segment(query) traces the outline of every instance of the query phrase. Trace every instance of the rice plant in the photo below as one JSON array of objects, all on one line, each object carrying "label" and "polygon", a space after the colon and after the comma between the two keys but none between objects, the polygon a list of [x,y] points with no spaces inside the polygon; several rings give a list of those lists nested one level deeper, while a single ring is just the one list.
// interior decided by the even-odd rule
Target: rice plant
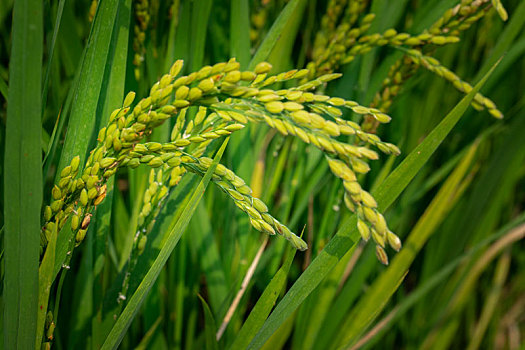
[{"label": "rice plant", "polygon": [[351,0],[307,1],[116,0],[68,1],[7,0],[1,4],[0,70],[2,161],[1,267],[2,345],[5,349],[26,348],[252,349],[465,348],[519,348],[523,345],[524,265],[521,240],[525,235],[523,176],[525,155],[522,82],[523,68],[525,3],[519,1],[455,0],[418,2]]}]

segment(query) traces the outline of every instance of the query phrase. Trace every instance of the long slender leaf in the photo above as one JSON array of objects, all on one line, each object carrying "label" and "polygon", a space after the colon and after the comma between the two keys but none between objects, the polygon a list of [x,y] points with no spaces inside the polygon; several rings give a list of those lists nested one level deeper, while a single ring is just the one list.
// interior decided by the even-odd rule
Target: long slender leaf
[{"label": "long slender leaf", "polygon": [[493,318],[494,314],[498,307],[498,305],[501,300],[501,296],[509,271],[511,257],[510,256],[510,251],[506,251],[500,258],[497,263],[494,278],[493,285],[489,292],[488,296],[485,300],[481,315],[473,334],[472,338],[467,350],[475,350],[479,348],[483,339],[488,326],[490,322]]},{"label": "long slender leaf", "polygon": [[[333,301],[337,293],[338,283],[341,280],[349,261],[352,257],[357,245],[354,245],[345,255],[332,270],[316,291],[309,296],[310,303],[306,302],[303,306],[309,305],[308,312],[309,315],[315,315],[315,317],[305,317],[305,336],[301,335],[299,346],[302,349],[314,349],[314,344],[315,340],[318,336],[322,323],[325,319],[325,317],[329,317],[332,315],[328,314],[329,308]],[[298,342],[294,341],[294,345]]]},{"label": "long slender leaf", "polygon": [[191,61],[191,66],[193,71],[197,70],[202,66],[204,58],[204,48],[206,40],[207,23],[211,12],[213,1],[209,0],[200,0],[202,1],[193,2],[192,13],[192,19],[193,29],[191,32],[191,50],[192,54]]},{"label": "long slender leaf", "polygon": [[298,32],[303,19],[303,14],[306,8],[307,2],[303,0],[294,10],[294,15],[290,17],[286,24],[282,29],[279,36],[269,54],[265,60],[271,63],[273,66],[272,70],[275,72],[280,72],[292,68],[294,64],[291,59],[283,59],[286,57],[291,57]]},{"label": "long slender leaf", "polygon": [[284,29],[291,20],[292,22],[300,5],[306,5],[306,0],[291,0],[282,11],[278,17],[253,57],[248,67],[251,71],[258,63],[267,59],[275,46],[281,38]]},{"label": "long slender leaf", "polygon": [[247,318],[238,334],[237,334],[234,342],[229,349],[244,349],[248,346],[258,330],[262,327],[263,323],[270,313],[278,297],[286,282],[287,276],[295,256],[296,250],[289,246],[286,253],[286,258],[281,267],[274,276],[266,288]]},{"label": "long slender leaf", "polygon": [[[52,161],[55,157],[56,152],[61,140],[57,135],[61,135],[64,128],[68,119],[68,114],[70,110],[74,95],[74,91],[76,88],[79,76],[80,76],[80,69],[75,74],[73,79],[71,83],[71,88],[68,93],[65,101],[62,108],[58,114],[57,117],[54,128],[49,141],[46,154],[43,161],[44,165],[43,176],[45,180],[51,172],[52,165]],[[82,56],[81,61],[84,60]]]},{"label": "long slender leaf", "polygon": [[219,315],[219,311],[222,304],[226,299],[228,292],[228,286],[222,266],[220,252],[216,242],[212,228],[212,224],[209,218],[203,203],[200,202],[190,226],[192,230],[192,238],[189,243],[195,252],[199,257],[199,263],[206,277],[208,293],[209,304],[215,315]]},{"label": "long slender leaf", "polygon": [[[95,237],[92,262],[93,294],[93,310],[91,310],[91,329],[93,348],[99,348],[103,341],[107,331],[102,323],[101,313],[103,297],[103,278],[102,274],[106,259],[105,255],[107,239],[110,229],[110,224],[112,216],[112,209],[114,189],[114,178],[112,177],[107,181],[106,199],[98,208],[96,214],[93,231]],[[131,4],[131,0],[125,0],[120,2],[111,45],[111,65],[109,71],[109,79],[106,90],[99,126],[105,125],[108,122],[111,111],[119,107],[123,101],[124,95],[126,71],[128,44],[130,26]]]},{"label": "long slender leaf", "polygon": [[163,318],[159,317],[146,333],[143,338],[135,349],[136,350],[146,350],[149,348],[149,344],[150,344],[155,333],[161,323],[162,319]]},{"label": "long slender leaf", "polygon": [[[93,142],[92,136],[94,132],[97,118],[96,113],[106,65],[109,53],[112,31],[106,28],[113,28],[116,19],[118,4],[118,0],[108,0],[100,3],[93,24],[81,69],[77,89],[73,100],[71,113],[63,149],[58,168],[62,169],[77,155],[81,157],[80,170],[83,166],[89,145]],[[65,259],[70,245],[71,231],[67,225],[58,237],[55,267],[55,274],[59,271]]]},{"label": "long slender leaf", "polygon": [[[58,4],[57,14],[53,31],[53,34],[49,50],[48,66],[46,71],[43,85],[42,102],[42,113],[44,112],[47,101],[48,85],[49,78],[52,67],[53,60],[57,37],[61,23],[65,0],[60,0]],[[50,139],[50,144],[52,141]]]},{"label": "long slender leaf", "polygon": [[61,169],[70,163],[72,158],[79,155],[81,159],[81,169],[85,161],[88,148],[92,141],[91,136],[94,133],[96,121],[96,112],[98,104],[100,90],[103,82],[104,73],[109,53],[112,33],[108,28],[113,28],[116,18],[118,7],[118,0],[107,0],[100,3],[93,24],[92,30],[86,48],[85,58],[82,64],[78,87],[73,101],[73,105],[63,150],[58,168]]},{"label": "long slender leaf", "polygon": [[17,0],[14,5],[13,14],[12,50],[10,60],[4,168],[5,172],[4,183],[4,218],[5,222],[4,245],[5,257],[3,334],[5,349],[32,349],[35,345],[39,287],[38,274],[40,234],[40,220],[42,199],[41,110],[42,60],[43,56],[43,2],[36,0]]},{"label": "long slender leaf", "polygon": [[0,93],[4,98],[6,101],[8,98],[8,87],[7,83],[2,76],[1,78],[0,76]]},{"label": "long slender leaf", "polygon": [[372,270],[377,267],[375,262],[376,258],[373,249],[368,248],[364,251],[352,273],[329,310],[327,318],[319,331],[319,335],[316,340],[315,348],[321,348],[326,349],[334,340],[339,332],[340,326],[345,319],[351,307],[362,292],[362,287]]},{"label": "long slender leaf", "polygon": [[41,346],[48,306],[49,295],[51,289],[54,264],[54,253],[56,245],[56,226],[53,231],[54,235],[50,239],[46,248],[50,250],[50,253],[45,256],[39,268],[39,296],[38,296],[40,308],[38,309],[37,332],[35,346],[36,350]]},{"label": "long slender leaf", "polygon": [[251,58],[250,49],[250,39],[249,35],[250,31],[250,21],[249,0],[231,0],[230,29],[231,36],[230,39],[230,49],[231,57],[236,57],[243,68],[247,66]]},{"label": "long slender leaf", "polygon": [[205,330],[206,350],[218,350],[218,343],[215,337],[216,331],[216,324],[212,313],[208,305],[204,299],[199,295],[198,296],[204,309],[205,323]]}]

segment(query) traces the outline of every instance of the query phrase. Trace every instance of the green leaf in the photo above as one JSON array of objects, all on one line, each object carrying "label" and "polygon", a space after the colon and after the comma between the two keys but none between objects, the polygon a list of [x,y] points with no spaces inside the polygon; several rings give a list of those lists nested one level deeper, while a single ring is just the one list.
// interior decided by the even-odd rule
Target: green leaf
[{"label": "green leaf", "polygon": [[2,76],[1,78],[0,76],[0,93],[5,100],[9,99],[8,98],[8,87],[7,83]]},{"label": "green leaf", "polygon": [[294,15],[290,17],[286,24],[282,29],[279,36],[271,50],[267,58],[263,59],[272,64],[273,66],[272,71],[276,73],[294,68],[295,64],[292,59],[294,47],[299,29],[303,20],[303,14],[306,8],[307,2],[303,0],[294,10]]},{"label": "green leaf", "polygon": [[[59,30],[61,22],[65,1],[66,0],[60,0],[58,4],[57,17],[56,15],[55,25],[53,30],[53,34],[49,49],[48,59],[46,72],[43,85],[42,102],[42,113],[44,113],[47,102],[48,85],[50,73],[52,68],[52,64],[54,56],[54,52],[55,50],[57,37]],[[51,139],[49,143],[51,145],[54,139]]]},{"label": "green leaf", "polygon": [[82,169],[90,143],[92,142],[91,136],[95,131],[97,107],[107,61],[109,55],[112,31],[107,28],[113,28],[116,20],[118,5],[118,0],[107,0],[100,3],[93,24],[86,48],[85,56],[82,63],[78,86],[74,99],[63,149],[58,169],[61,169],[68,165],[72,158],[79,155],[81,159],[81,163],[80,169]]},{"label": "green leaf", "polygon": [[149,347],[153,337],[159,325],[161,325],[162,320],[163,320],[161,316],[159,316],[152,326],[151,326],[135,349],[136,350],[147,350]]},{"label": "green leaf", "polygon": [[285,285],[289,271],[295,256],[296,250],[290,245],[288,245],[285,259],[281,267],[274,276],[253,308],[243,325],[230,349],[246,349],[257,332],[262,326],[264,322],[270,313],[281,291]]},{"label": "green leaf", "polygon": [[314,349],[324,349],[329,348],[329,344],[333,343],[340,331],[340,325],[345,319],[351,307],[362,294],[362,287],[367,284],[367,280],[373,271],[378,268],[377,261],[373,247],[364,248],[355,267],[334,301],[331,306],[328,312],[329,317],[327,317],[319,331],[314,344]]},{"label": "green leaf", "polygon": [[149,270],[134,293],[103,344],[102,349],[116,349],[120,343],[132,321],[157,278],[166,262],[188,225],[192,216],[196,209],[198,204],[201,199],[215,169],[221,158],[229,139],[228,137],[223,143],[216,155],[214,161],[193,193],[181,216],[170,229],[165,243]]},{"label": "green leaf", "polygon": [[299,317],[297,311],[291,315],[275,333],[273,333],[269,339],[264,345],[262,349],[265,350],[283,349],[292,332],[294,329],[294,325],[298,317]]},{"label": "green leaf", "polygon": [[204,311],[205,325],[205,330],[206,350],[218,350],[218,343],[216,339],[216,324],[212,313],[208,305],[204,299],[199,295],[198,296],[202,305]]},{"label": "green leaf", "polygon": [[231,0],[230,23],[230,53],[231,57],[235,57],[240,63],[242,68],[246,67],[251,59],[250,48],[251,45],[250,40],[250,17],[249,0]]},{"label": "green leaf", "polygon": [[53,280],[52,278],[53,274],[54,262],[55,256],[54,256],[56,244],[56,228],[55,226],[53,234],[46,248],[50,253],[45,255],[39,269],[39,294],[38,298],[39,302],[39,306],[37,310],[38,314],[37,327],[37,333],[35,347],[37,349],[41,347],[42,339],[44,332],[45,323],[48,305],[49,296]]},{"label": "green leaf", "polygon": [[479,349],[488,327],[495,315],[495,311],[499,309],[500,303],[505,301],[506,297],[502,299],[502,294],[504,290],[504,286],[508,276],[511,259],[510,250],[507,250],[498,260],[493,279],[493,284],[491,288],[488,292],[488,295],[483,302],[483,308],[481,314],[474,331],[467,350],[475,350]]},{"label": "green leaf", "polygon": [[[344,219],[341,228],[327,245],[297,280],[269,317],[250,345],[250,349],[260,349],[266,341],[297,308],[304,300],[318,285],[344,255],[359,239],[359,234],[356,228],[356,215]],[[495,65],[474,88],[469,94],[465,96],[434,130],[426,137],[424,141],[409,154],[405,159],[388,177],[373,194],[377,201],[379,208],[383,211],[387,209],[406,187],[457,123],[476,94],[495,68]]]},{"label": "green leaf", "polygon": [[[109,55],[112,31],[107,28],[113,28],[116,20],[118,5],[118,0],[108,0],[100,3],[93,24],[82,63],[77,89],[73,99],[71,113],[63,149],[58,168],[61,169],[68,165],[72,158],[79,155],[81,159],[80,168],[82,170],[95,128],[97,119],[96,114],[107,61]],[[73,239],[70,228],[66,225],[63,231],[58,235],[55,268],[55,275],[60,270],[70,246],[70,240]]]},{"label": "green leaf", "polygon": [[[93,345],[98,348],[102,343],[109,330],[104,328],[102,321],[103,285],[103,268],[107,260],[105,255],[108,235],[110,231],[115,179],[113,177],[107,180],[106,200],[97,208],[92,233],[94,237],[93,257],[91,261],[92,267],[93,291],[92,295],[93,301],[93,308],[90,312],[91,320],[91,332]],[[105,74],[109,76],[107,87],[102,90],[106,91],[99,126],[106,125],[113,110],[121,106],[124,96],[129,35],[130,28],[131,0],[125,0],[120,2],[111,45],[111,62]]]},{"label": "green leaf", "polygon": [[56,165],[52,161],[55,157],[56,152],[62,140],[57,136],[61,135],[66,125],[66,121],[68,120],[67,115],[70,110],[74,95],[74,91],[77,85],[79,75],[81,74],[79,69],[75,74],[73,79],[71,83],[71,87],[67,94],[66,100],[61,111],[57,116],[56,122],[48,144],[48,149],[43,160],[44,166],[43,176],[45,180],[51,172],[52,174],[52,167]]},{"label": "green leaf", "polygon": [[[169,47],[173,49],[173,59],[182,59],[186,62],[190,63],[190,45],[192,41],[191,36],[194,28],[191,28],[191,7],[192,3],[188,1],[183,1],[180,6],[178,12],[180,12],[179,18],[176,28],[175,37],[175,41],[172,48],[171,46]],[[168,65],[167,69],[173,64],[172,60]],[[172,54],[168,51],[168,55]]]},{"label": "green leaf", "polygon": [[41,207],[42,203],[41,99],[43,45],[43,2],[36,0],[19,0],[14,3],[13,13],[12,46],[9,67],[9,84],[5,138],[5,153],[3,173],[4,179],[4,234],[5,268],[3,297],[4,309],[4,345],[6,349],[34,349],[37,324],[37,312],[39,283],[38,279]]},{"label": "green leaf", "polygon": [[187,243],[193,250],[194,254],[198,256],[199,263],[206,279],[207,293],[209,304],[215,315],[219,315],[221,306],[227,298],[228,292],[228,286],[222,264],[219,247],[216,242],[209,214],[206,210],[205,204],[201,202],[198,207],[190,225],[193,238]]},{"label": "green leaf", "polygon": [[311,317],[303,318],[304,326],[304,330],[301,335],[294,339],[294,345],[299,343],[301,349],[315,349],[314,345],[315,341],[318,337],[322,323],[325,319],[333,317],[328,312],[338,292],[339,283],[342,279],[349,262],[353,255],[357,245],[354,245],[345,255],[331,271],[323,282],[302,306],[301,311],[306,310]]},{"label": "green leaf", "polygon": [[306,4],[306,0],[291,0],[281,12],[255,54],[252,59],[249,65],[249,70],[253,70],[257,64],[267,59],[274,48],[282,39],[282,37],[284,30],[289,24],[289,22],[293,21],[297,13],[296,12],[300,5],[304,8]]},{"label": "green leaf", "polygon": [[213,2],[210,0],[201,0],[193,2],[192,9],[192,19],[191,42],[190,41],[192,54],[191,61],[191,67],[193,71],[197,71],[203,65],[204,57],[204,51],[206,39],[207,25]]}]

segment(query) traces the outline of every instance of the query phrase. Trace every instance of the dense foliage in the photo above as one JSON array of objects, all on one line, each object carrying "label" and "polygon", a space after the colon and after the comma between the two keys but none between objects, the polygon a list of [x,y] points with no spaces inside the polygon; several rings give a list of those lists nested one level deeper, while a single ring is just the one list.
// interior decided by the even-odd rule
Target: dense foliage
[{"label": "dense foliage", "polygon": [[390,1],[374,0],[285,1],[137,0],[65,1],[10,0],[0,3],[0,100],[3,194],[1,201],[2,345],[6,348],[214,348],[240,349],[271,348],[315,349],[362,348],[519,348],[525,336],[523,321],[525,275],[522,239],[525,235],[524,198],[525,125],[523,92],[525,2],[500,0]]}]

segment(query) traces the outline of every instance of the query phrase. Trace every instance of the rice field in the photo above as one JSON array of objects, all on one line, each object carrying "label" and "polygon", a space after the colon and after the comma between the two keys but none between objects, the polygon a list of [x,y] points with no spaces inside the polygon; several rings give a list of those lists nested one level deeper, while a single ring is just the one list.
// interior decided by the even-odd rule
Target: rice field
[{"label": "rice field", "polygon": [[525,2],[514,0],[431,0],[425,1],[321,0],[114,0],[72,1],[4,0],[0,5],[0,206],[1,348],[12,349],[523,349],[525,342],[525,209],[525,35]]}]

